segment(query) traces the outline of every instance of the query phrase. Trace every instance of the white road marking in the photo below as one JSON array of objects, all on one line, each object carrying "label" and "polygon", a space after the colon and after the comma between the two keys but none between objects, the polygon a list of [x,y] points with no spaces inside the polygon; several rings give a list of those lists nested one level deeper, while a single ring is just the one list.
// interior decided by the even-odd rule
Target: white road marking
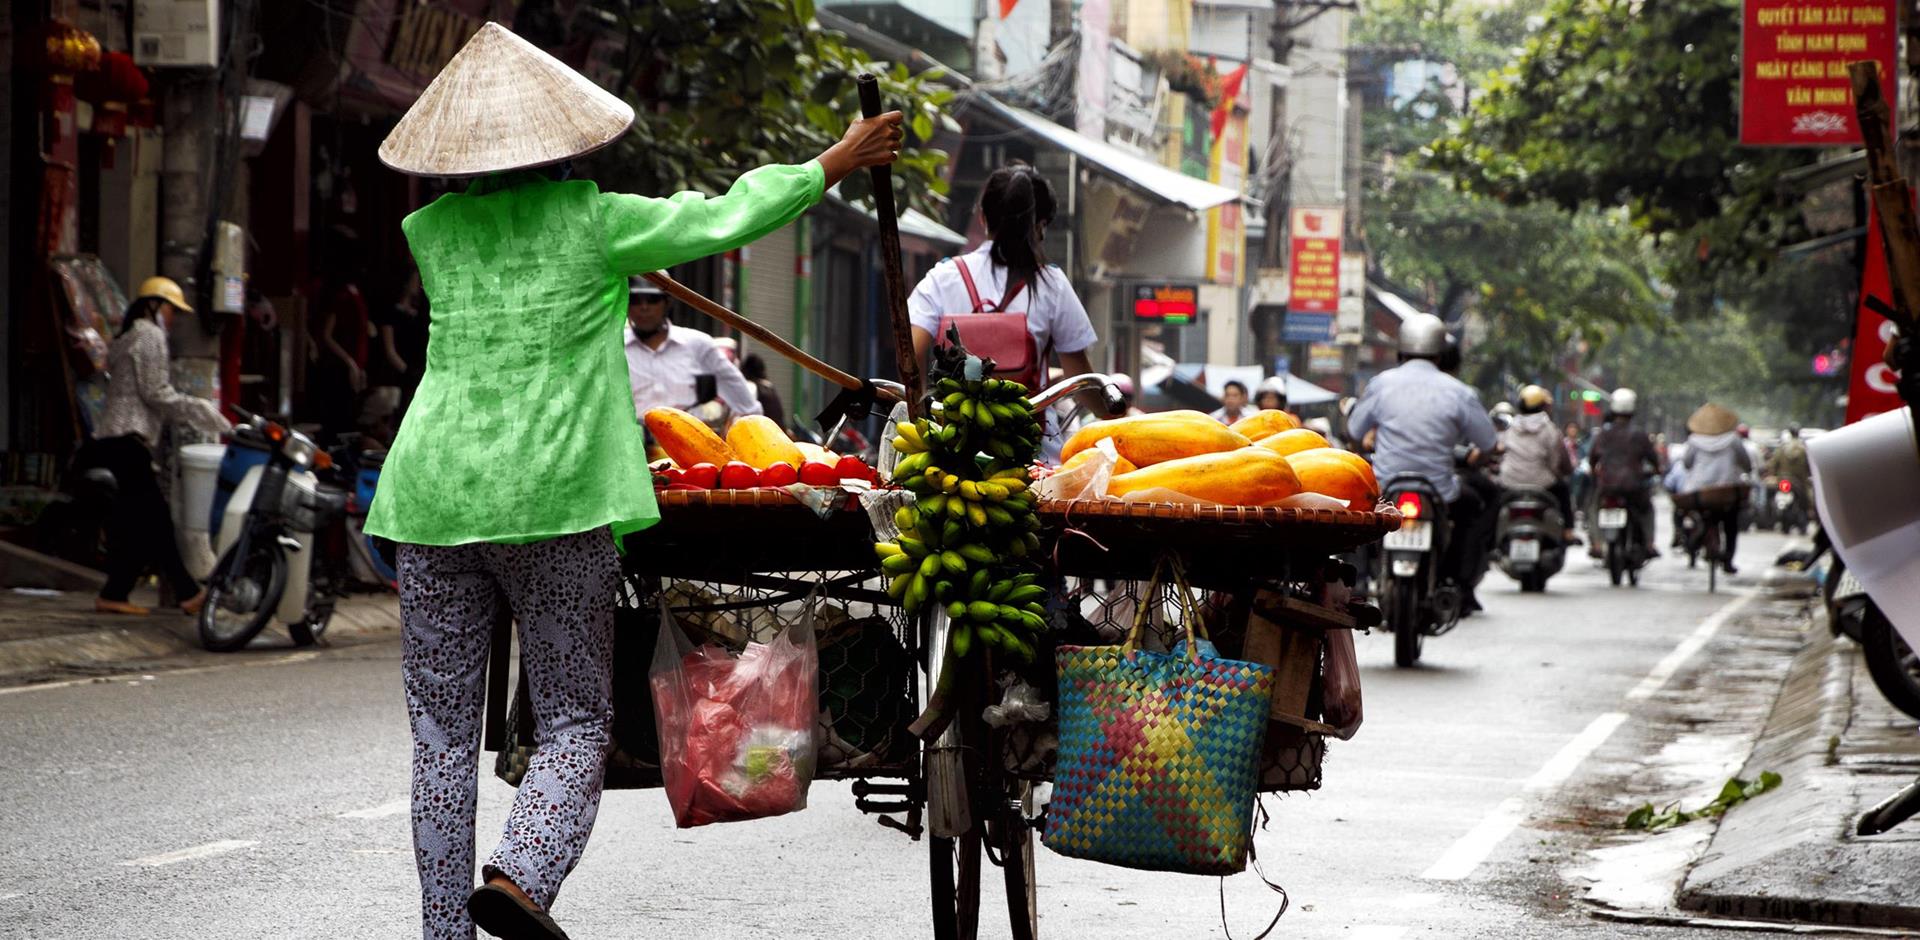
[{"label": "white road marking", "polygon": [[14,893],[0,894],[0,901],[8,901],[24,897],[24,893]]},{"label": "white road marking", "polygon": [[[1526,817],[1527,800],[1524,794],[1551,790],[1569,778],[1582,762],[1598,749],[1627,718],[1623,712],[1610,712],[1597,717],[1523,784],[1523,792],[1505,799],[1475,827],[1457,841],[1422,876],[1426,880],[1457,881],[1468,877]],[[1737,613],[1758,595],[1746,590],[1708,616],[1654,667],[1625,697],[1630,701],[1645,700],[1660,690]]]},{"label": "white road marking", "polygon": [[[1456,842],[1421,877],[1426,880],[1455,881],[1467,878],[1524,819],[1527,802],[1526,796],[1516,794],[1505,799],[1484,819]],[[1610,712],[1597,717],[1522,784],[1523,793],[1551,790],[1569,778],[1582,762],[1601,746],[1628,717],[1623,713]]]},{"label": "white road marking", "polygon": [[1728,602],[1704,620],[1654,667],[1642,681],[1626,694],[1629,701],[1645,700],[1659,691],[1685,663],[1701,650],[1732,616],[1757,596],[1754,592],[1746,592]]},{"label": "white road marking", "polygon": [[[308,650],[269,659],[243,661],[210,666],[189,667],[141,676],[145,680],[240,668],[294,664],[319,658],[320,652]],[[65,680],[5,688],[0,688],[0,696],[29,692],[52,690],[83,685],[111,684],[124,676],[103,676]]]},{"label": "white road marking", "polygon": [[254,840],[222,840],[175,851],[122,862],[124,866],[157,867],[195,860],[249,848],[259,843]]},{"label": "white road marking", "polygon": [[337,818],[348,819],[378,819],[409,812],[411,805],[410,799],[401,799],[370,807],[346,812],[339,814]]}]

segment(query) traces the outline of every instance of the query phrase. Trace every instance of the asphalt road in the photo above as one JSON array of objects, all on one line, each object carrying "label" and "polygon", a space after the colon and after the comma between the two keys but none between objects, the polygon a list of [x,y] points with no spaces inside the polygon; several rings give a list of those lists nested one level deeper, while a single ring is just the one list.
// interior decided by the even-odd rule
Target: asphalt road
[{"label": "asphalt road", "polygon": [[[1428,644],[1422,669],[1395,670],[1388,636],[1360,637],[1367,721],[1354,741],[1333,743],[1321,792],[1267,800],[1273,819],[1256,844],[1266,875],[1289,891],[1292,905],[1276,937],[1381,940],[1409,937],[1707,936],[1699,927],[1652,927],[1599,918],[1577,898],[1595,877],[1613,897],[1657,896],[1662,862],[1632,857],[1638,843],[1613,825],[1634,801],[1708,793],[1744,756],[1790,645],[1746,626],[1769,601],[1748,596],[1780,538],[1743,539],[1741,578],[1709,597],[1703,573],[1663,558],[1636,589],[1614,589],[1581,557],[1541,595],[1522,595],[1497,571],[1482,590],[1489,611]],[[418,934],[406,808],[408,741],[393,640],[308,652],[257,650],[180,670],[0,692],[0,938],[398,938]],[[779,819],[678,832],[658,791],[609,793],[592,843],[554,911],[575,938],[908,938],[928,935],[924,847],[856,812],[844,784],[816,784],[808,811]],[[1043,936],[1184,938],[1223,936],[1217,879],[1131,872],[1040,853],[1039,870]],[[1224,883],[1233,937],[1256,934],[1278,900],[1249,874]],[[485,776],[479,816],[483,856],[503,819],[511,790]],[[982,936],[1005,935],[1005,914],[989,896]],[[1611,853],[1610,874],[1589,871]]]}]

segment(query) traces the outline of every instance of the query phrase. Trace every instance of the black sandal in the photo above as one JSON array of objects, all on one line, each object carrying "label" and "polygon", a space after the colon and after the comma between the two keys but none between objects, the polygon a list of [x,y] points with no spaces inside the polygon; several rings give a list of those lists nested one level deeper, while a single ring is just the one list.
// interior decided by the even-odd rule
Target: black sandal
[{"label": "black sandal", "polygon": [[568,940],[567,935],[547,914],[503,888],[489,884],[476,889],[467,900],[467,909],[477,927],[502,940]]}]

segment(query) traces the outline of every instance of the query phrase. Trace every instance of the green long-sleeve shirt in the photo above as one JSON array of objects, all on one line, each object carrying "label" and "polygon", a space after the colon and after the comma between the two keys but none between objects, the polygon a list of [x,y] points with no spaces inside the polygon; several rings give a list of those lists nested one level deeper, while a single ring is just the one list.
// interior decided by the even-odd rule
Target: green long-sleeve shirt
[{"label": "green long-sleeve shirt", "polygon": [[590,181],[555,182],[527,173],[441,197],[402,221],[432,310],[426,371],[384,466],[365,530],[395,541],[431,545],[533,541],[612,525],[617,535],[645,528],[658,518],[646,461],[644,433],[633,412],[622,340],[628,278],[748,244],[795,219],[822,197],[825,176],[819,163],[762,167],[745,175],[722,197],[683,193],[664,199],[602,192]]}]

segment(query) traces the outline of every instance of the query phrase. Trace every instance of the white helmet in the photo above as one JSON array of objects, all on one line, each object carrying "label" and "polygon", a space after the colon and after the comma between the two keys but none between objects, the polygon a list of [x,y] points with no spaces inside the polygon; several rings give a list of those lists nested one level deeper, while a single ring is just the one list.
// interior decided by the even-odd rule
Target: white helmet
[{"label": "white helmet", "polygon": [[1629,388],[1622,387],[1617,389],[1611,394],[1609,409],[1613,414],[1625,416],[1633,416],[1637,410],[1638,397],[1636,392]]},{"label": "white helmet", "polygon": [[1435,357],[1443,353],[1450,342],[1445,324],[1439,317],[1425,312],[1407,318],[1402,322],[1399,333],[1399,351],[1402,356]]}]

